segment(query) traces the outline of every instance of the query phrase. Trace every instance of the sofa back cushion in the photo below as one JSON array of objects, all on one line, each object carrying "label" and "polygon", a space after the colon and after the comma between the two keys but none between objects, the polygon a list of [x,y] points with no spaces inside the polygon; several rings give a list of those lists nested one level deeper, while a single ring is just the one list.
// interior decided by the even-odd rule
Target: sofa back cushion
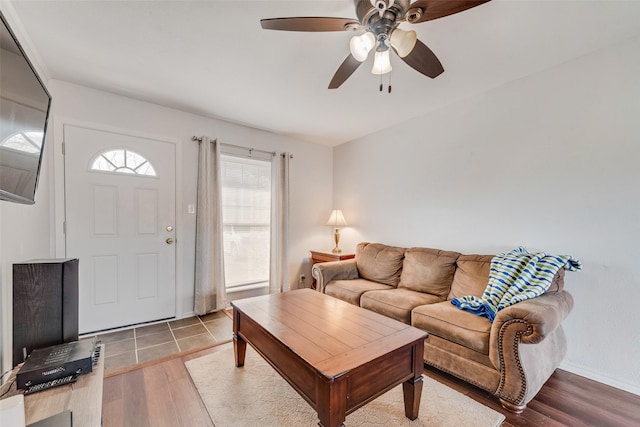
[{"label": "sofa back cushion", "polygon": [[405,249],[399,247],[389,246],[377,243],[363,243],[358,244],[356,248],[356,264],[358,271],[360,277],[366,279],[387,285],[397,287],[400,278]]},{"label": "sofa back cushion", "polygon": [[456,261],[460,255],[460,253],[427,248],[410,248],[405,251],[403,265],[398,288],[404,288],[441,297],[444,300],[450,292],[452,282],[456,266]]},{"label": "sofa back cushion", "polygon": [[494,255],[460,255],[456,261],[456,270],[453,279],[452,286],[447,299],[459,298],[466,296],[472,296],[481,297],[489,282],[489,275],[491,263]]},{"label": "sofa back cushion", "polygon": [[[453,278],[453,282],[447,299],[459,298],[466,296],[472,296],[481,297],[489,282],[490,266],[494,255],[460,255],[456,262],[456,270]],[[561,292],[564,288],[564,281],[565,271],[562,267],[554,277],[550,286],[544,293],[554,293]]]}]

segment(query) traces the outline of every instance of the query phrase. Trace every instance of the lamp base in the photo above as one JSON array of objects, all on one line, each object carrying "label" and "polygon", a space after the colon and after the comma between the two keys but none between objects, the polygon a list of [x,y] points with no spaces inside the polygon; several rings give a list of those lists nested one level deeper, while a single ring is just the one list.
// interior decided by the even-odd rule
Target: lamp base
[{"label": "lamp base", "polygon": [[337,254],[341,253],[343,251],[339,248],[338,243],[339,245],[340,235],[339,228],[336,227],[334,233],[334,238],[335,246],[333,250],[332,249],[332,253]]}]

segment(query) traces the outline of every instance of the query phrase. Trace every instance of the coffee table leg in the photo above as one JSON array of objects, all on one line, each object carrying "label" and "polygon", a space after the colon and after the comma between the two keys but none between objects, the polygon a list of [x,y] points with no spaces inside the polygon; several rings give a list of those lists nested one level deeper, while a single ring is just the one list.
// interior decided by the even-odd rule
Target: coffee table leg
[{"label": "coffee table leg", "polygon": [[246,347],[247,343],[238,335],[238,331],[240,322],[240,312],[234,308],[233,313],[233,336],[234,352],[236,367],[240,367],[244,366],[245,359],[246,353]]},{"label": "coffee table leg", "polygon": [[403,383],[403,387],[405,410],[405,416],[411,420],[415,420],[418,416],[423,384],[422,374],[420,377],[411,379]]},{"label": "coffee table leg", "polygon": [[347,390],[347,381],[337,380],[333,382],[328,382],[320,381],[318,393],[318,398],[317,407],[319,420],[318,425],[321,427],[343,427],[346,416]]},{"label": "coffee table leg", "polygon": [[246,343],[243,339],[238,336],[234,334],[233,338],[234,350],[235,359],[236,367],[240,367],[244,366],[246,351]]}]

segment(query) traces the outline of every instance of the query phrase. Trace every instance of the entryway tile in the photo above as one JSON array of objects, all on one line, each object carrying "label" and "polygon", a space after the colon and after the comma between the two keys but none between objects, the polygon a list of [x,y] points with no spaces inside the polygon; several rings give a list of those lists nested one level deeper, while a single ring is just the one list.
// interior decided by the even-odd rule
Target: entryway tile
[{"label": "entryway tile", "polygon": [[205,326],[209,331],[215,338],[219,342],[228,340],[232,338],[233,332],[233,323],[231,319],[225,316],[226,317],[221,318],[211,321],[205,323]]},{"label": "entryway tile", "polygon": [[136,340],[138,349],[149,347],[169,342],[174,342],[174,338],[171,331],[165,331],[163,332],[147,335],[141,337],[137,337]]},{"label": "entryway tile", "polygon": [[202,322],[206,322],[214,320],[225,317],[229,317],[224,313],[225,312],[221,310],[216,312],[207,314],[203,316],[199,316],[199,317]]},{"label": "entryway tile", "polygon": [[172,341],[150,347],[138,349],[138,363],[143,363],[152,360],[161,358],[175,354],[179,352],[179,350],[176,341]]},{"label": "entryway tile", "polygon": [[[186,351],[204,348],[232,339],[232,321],[228,314],[222,311],[202,316],[196,316],[188,318],[142,326],[130,329],[105,333],[96,337],[105,345],[105,372],[111,372]],[[93,336],[86,335],[81,339],[92,339]]]},{"label": "entryway tile", "polygon": [[136,337],[140,337],[161,332],[169,331],[169,327],[167,322],[144,326],[143,327],[135,328]]},{"label": "entryway tile", "polygon": [[187,318],[176,320],[169,322],[169,324],[172,330],[183,327],[188,326],[199,324],[201,323],[198,317],[190,317],[188,318]]},{"label": "entryway tile", "polygon": [[127,339],[119,341],[109,342],[105,343],[105,351],[108,356],[106,357],[111,357],[117,355],[128,352],[135,352],[136,348],[135,340],[133,338]]},{"label": "entryway tile", "polygon": [[128,329],[130,330],[125,330],[107,333],[102,334],[97,336],[97,339],[101,341],[106,344],[112,342],[119,341],[127,339],[134,339],[134,333],[133,329]]},{"label": "entryway tile", "polygon": [[201,348],[213,345],[217,342],[216,341],[211,334],[207,333],[202,334],[180,339],[177,341],[181,351],[186,351],[191,350],[197,348]]},{"label": "entryway tile", "polygon": [[188,337],[205,333],[207,333],[207,329],[200,323],[195,325],[185,327],[173,330],[173,333],[176,339],[179,340]]}]

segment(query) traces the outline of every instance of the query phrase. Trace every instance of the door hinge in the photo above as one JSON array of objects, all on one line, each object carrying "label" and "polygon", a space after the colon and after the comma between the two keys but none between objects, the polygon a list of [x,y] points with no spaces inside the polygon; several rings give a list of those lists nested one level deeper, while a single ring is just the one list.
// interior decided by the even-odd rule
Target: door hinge
[{"label": "door hinge", "polygon": [[67,230],[67,225],[66,221],[63,221],[63,234],[66,234]]},{"label": "door hinge", "polygon": [[63,155],[67,154],[65,152],[65,142],[62,142],[62,153]]}]

